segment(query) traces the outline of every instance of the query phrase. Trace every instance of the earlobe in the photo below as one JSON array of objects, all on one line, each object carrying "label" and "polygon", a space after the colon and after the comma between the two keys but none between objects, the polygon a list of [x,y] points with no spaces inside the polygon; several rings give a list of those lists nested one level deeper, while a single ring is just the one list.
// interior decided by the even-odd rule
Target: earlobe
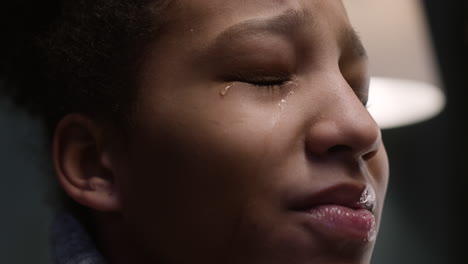
[{"label": "earlobe", "polygon": [[104,129],[89,118],[79,114],[70,114],[63,118],[58,124],[55,131],[52,144],[52,158],[56,175],[64,191],[75,201],[87,207],[100,211],[120,211],[120,201],[112,159],[111,157],[112,153],[106,150],[106,138],[104,134]]}]

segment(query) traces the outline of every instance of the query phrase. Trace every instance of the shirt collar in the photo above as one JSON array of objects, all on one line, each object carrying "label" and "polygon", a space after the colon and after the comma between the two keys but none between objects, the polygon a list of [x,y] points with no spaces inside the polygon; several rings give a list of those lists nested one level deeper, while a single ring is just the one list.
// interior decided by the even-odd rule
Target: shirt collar
[{"label": "shirt collar", "polygon": [[106,263],[103,257],[97,249],[92,239],[84,227],[75,216],[68,212],[58,212],[51,226],[51,254],[54,264],[104,264]]}]

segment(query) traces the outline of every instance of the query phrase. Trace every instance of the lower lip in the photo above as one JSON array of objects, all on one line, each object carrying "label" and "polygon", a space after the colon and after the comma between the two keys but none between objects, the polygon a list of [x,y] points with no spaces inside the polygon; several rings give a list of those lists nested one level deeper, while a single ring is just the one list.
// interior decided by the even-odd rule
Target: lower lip
[{"label": "lower lip", "polygon": [[355,240],[360,240],[366,242],[374,240],[376,235],[375,224],[375,217],[370,211],[363,209],[354,209],[347,207],[336,205],[321,205],[305,212],[308,214],[310,222],[319,232],[328,236],[339,238]]}]

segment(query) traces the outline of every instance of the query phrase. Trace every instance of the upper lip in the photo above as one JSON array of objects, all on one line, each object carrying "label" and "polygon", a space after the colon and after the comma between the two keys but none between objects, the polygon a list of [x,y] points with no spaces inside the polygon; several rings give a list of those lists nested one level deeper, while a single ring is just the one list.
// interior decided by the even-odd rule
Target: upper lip
[{"label": "upper lip", "polygon": [[[328,187],[316,192],[298,197],[292,204],[291,209],[297,211],[307,211],[321,205],[339,205],[354,209],[365,209],[373,212],[375,207],[375,199],[372,195],[373,191],[369,192],[365,185],[359,184],[342,183],[344,184],[339,184]],[[368,196],[370,192],[370,196]]]}]

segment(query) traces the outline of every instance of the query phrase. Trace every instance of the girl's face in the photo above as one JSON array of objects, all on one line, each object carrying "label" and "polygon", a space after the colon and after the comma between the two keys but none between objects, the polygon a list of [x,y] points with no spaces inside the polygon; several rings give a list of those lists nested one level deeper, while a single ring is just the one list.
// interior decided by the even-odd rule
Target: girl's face
[{"label": "girl's face", "polygon": [[159,38],[150,48],[146,61],[142,86],[139,90],[135,118],[135,126],[130,135],[129,149],[116,179],[121,189],[122,213],[125,227],[147,256],[162,263],[369,263],[375,240],[374,231],[378,230],[388,177],[388,163],[379,128],[365,108],[369,79],[365,52],[349,23],[342,3],[338,0],[261,0],[251,1],[177,0],[167,8],[171,19]]}]

